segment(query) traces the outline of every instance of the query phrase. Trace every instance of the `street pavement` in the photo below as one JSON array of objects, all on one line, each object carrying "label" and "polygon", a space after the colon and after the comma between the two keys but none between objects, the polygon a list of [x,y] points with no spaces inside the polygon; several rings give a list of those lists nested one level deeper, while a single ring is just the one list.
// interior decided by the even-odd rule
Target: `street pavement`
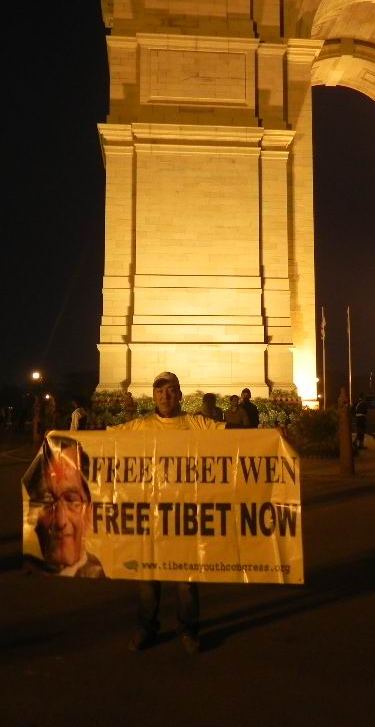
[{"label": "street pavement", "polygon": [[354,457],[354,475],[341,475],[340,470],[340,461],[336,458],[319,458],[315,457],[301,458],[301,482],[302,502],[306,504],[321,500],[341,497],[347,494],[359,493],[368,488],[372,490],[375,485],[375,435],[365,435],[365,449],[358,452]]},{"label": "street pavement", "polygon": [[28,575],[21,569],[21,504],[20,479],[36,449],[21,437],[9,435],[0,442],[0,484],[2,496],[0,522],[0,727],[46,727],[127,725],[193,727],[243,727],[257,723],[265,727],[369,727],[375,720],[374,620],[375,594],[374,498],[375,490],[375,440],[366,436],[366,449],[355,458],[355,476],[340,477],[339,461],[312,458],[301,461],[301,480],[306,581],[304,586],[279,586],[208,584],[200,586],[202,622],[202,653],[190,658],[183,651],[174,633],[175,597],[173,583],[164,586],[161,606],[162,632],[156,647],[133,655],[126,648],[135,620],[135,583],[126,581],[45,578],[40,575]]}]

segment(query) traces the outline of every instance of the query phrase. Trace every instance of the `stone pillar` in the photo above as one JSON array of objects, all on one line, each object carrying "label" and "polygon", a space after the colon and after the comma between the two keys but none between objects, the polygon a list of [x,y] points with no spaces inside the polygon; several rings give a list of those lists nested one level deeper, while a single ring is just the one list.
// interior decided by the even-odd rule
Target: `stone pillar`
[{"label": "stone pillar", "polygon": [[226,127],[147,125],[133,124],[137,161],[136,270],[134,293],[134,315],[131,336],[132,367],[131,388],[134,393],[145,392],[158,369],[178,370],[186,392],[210,388],[219,393],[233,393],[250,381],[255,394],[267,395],[264,366],[265,341],[262,314],[262,293],[259,262],[259,164],[261,129]]},{"label": "stone pillar", "polygon": [[288,388],[293,380],[293,365],[291,349],[293,341],[290,314],[290,293],[288,263],[288,172],[287,167],[290,147],[294,137],[294,131],[279,132],[265,131],[262,141],[261,164],[261,181],[262,185],[261,204],[261,255],[263,286],[263,297],[264,317],[267,346],[267,379],[273,388]]},{"label": "stone pillar", "polygon": [[130,374],[128,343],[133,310],[134,246],[134,213],[133,166],[134,150],[131,130],[131,126],[100,125],[100,134],[106,169],[106,249],[103,288],[103,313],[99,348],[100,354],[100,389],[114,388],[114,384],[120,386],[121,381],[128,381]]},{"label": "stone pillar", "polygon": [[290,222],[289,271],[291,290],[291,312],[293,335],[293,358],[294,380],[304,401],[317,401],[316,370],[315,299],[314,253],[313,198],[312,125],[311,92],[311,65],[321,46],[320,42],[305,40],[289,40],[287,51],[287,118],[290,125],[296,132],[292,153],[292,173],[289,177],[289,205],[288,210]]},{"label": "stone pillar", "polygon": [[286,127],[285,102],[285,85],[284,81],[286,48],[285,44],[265,43],[260,45],[257,52],[258,72],[258,107],[259,123],[264,127],[268,129],[282,129]]}]

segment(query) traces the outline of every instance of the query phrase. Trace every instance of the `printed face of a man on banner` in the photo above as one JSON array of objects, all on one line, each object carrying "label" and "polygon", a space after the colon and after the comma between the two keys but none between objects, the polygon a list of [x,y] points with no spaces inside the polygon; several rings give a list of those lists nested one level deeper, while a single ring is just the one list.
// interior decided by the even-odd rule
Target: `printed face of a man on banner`
[{"label": "printed face of a man on banner", "polygon": [[48,563],[60,567],[72,566],[83,557],[85,550],[85,533],[91,521],[91,506],[89,500],[89,493],[82,476],[79,465],[79,454],[75,446],[69,446],[50,458],[44,471],[44,482],[45,488],[42,498],[39,503],[40,509],[38,515],[36,530],[43,556]]}]

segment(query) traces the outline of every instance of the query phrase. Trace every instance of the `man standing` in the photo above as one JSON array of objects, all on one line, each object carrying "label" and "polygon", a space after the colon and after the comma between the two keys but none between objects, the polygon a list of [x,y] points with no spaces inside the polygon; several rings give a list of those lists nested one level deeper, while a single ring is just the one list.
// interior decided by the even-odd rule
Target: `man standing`
[{"label": "man standing", "polygon": [[80,397],[76,397],[72,402],[74,409],[72,413],[71,418],[70,430],[72,431],[85,430],[87,427],[87,422],[88,416],[86,411],[83,405],[83,401]]},{"label": "man standing", "polygon": [[367,419],[368,409],[366,400],[365,396],[363,392],[361,392],[355,407],[356,434],[356,444],[359,449],[364,449],[364,439],[366,432]]},{"label": "man standing", "polygon": [[239,397],[235,394],[230,397],[230,404],[229,408],[225,413],[225,419],[227,428],[249,428],[249,419],[244,407],[239,405]]},{"label": "man standing", "polygon": [[[110,428],[136,431],[147,430],[159,431],[177,430],[204,430],[225,429],[225,423],[215,421],[200,414],[192,415],[181,411],[181,405],[182,393],[177,375],[169,371],[158,374],[155,379],[153,385],[153,398],[155,405],[155,412],[142,418],[137,418],[131,421]],[[161,583],[157,581],[139,581],[138,626],[129,643],[129,649],[135,651],[145,648],[155,643],[159,625],[158,618],[161,590]],[[200,646],[199,635],[199,599],[197,583],[191,582],[178,582],[177,587],[177,608],[178,630],[181,635],[181,642],[187,653],[193,654],[199,651]]]},{"label": "man standing", "polygon": [[202,405],[200,410],[195,413],[200,414],[206,417],[213,419],[216,421],[224,421],[223,410],[218,406],[217,406],[215,393],[208,392],[203,395],[202,401]]},{"label": "man standing", "polygon": [[258,428],[259,424],[259,414],[257,406],[252,402],[250,401],[251,397],[251,392],[249,388],[244,388],[241,393],[240,403],[240,407],[244,409],[248,417],[249,423],[247,428]]}]

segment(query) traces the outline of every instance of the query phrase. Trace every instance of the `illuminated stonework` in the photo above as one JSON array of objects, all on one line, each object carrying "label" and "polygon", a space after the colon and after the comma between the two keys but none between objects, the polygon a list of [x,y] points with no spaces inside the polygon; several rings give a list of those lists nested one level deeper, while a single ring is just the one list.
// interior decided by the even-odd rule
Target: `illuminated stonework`
[{"label": "illuminated stonework", "polygon": [[100,343],[100,389],[117,389],[124,380],[135,394],[149,393],[151,381],[160,370],[177,370],[186,393],[200,389],[232,394],[249,385],[255,395],[268,395],[269,387],[286,388],[295,383],[303,399],[316,400],[314,256],[312,190],[311,67],[323,47],[323,40],[308,38],[317,1],[284,2],[284,26],[280,28],[279,4],[272,1],[224,0],[115,0],[103,3],[104,18],[111,31],[108,41],[110,72],[110,112],[107,123],[99,128],[106,170],[106,237],[103,314]]}]

